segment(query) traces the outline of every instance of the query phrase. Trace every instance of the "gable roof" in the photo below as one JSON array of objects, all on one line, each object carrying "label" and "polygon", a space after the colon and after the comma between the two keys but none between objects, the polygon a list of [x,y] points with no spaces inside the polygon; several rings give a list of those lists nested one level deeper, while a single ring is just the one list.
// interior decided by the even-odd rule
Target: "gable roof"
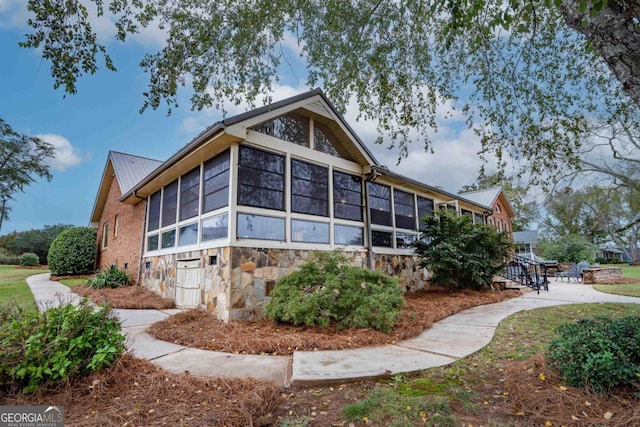
[{"label": "gable roof", "polygon": [[377,160],[332,103],[328,99],[321,89],[317,88],[301,94],[218,121],[204,130],[151,173],[122,195],[120,200],[124,202],[142,188],[142,195],[148,190],[147,186],[166,172],[171,170],[177,164],[205,146],[213,139],[226,134],[238,141],[244,139],[241,135],[247,128],[266,120],[300,108],[305,109],[313,117],[332,121],[336,125],[332,130],[341,134],[350,142],[349,151],[359,163],[374,166],[379,165]]},{"label": "gable roof", "polygon": [[111,184],[114,177],[116,178],[122,194],[129,192],[133,187],[145,177],[163,163],[161,161],[124,153],[113,151],[109,151],[105,166],[92,212],[90,222],[98,222],[102,213]]},{"label": "gable roof", "polygon": [[511,218],[515,217],[515,213],[511,204],[502,187],[489,188],[489,189],[464,192],[458,194],[469,200],[475,201],[477,203],[493,208],[498,198],[503,197],[503,202],[508,211]]}]

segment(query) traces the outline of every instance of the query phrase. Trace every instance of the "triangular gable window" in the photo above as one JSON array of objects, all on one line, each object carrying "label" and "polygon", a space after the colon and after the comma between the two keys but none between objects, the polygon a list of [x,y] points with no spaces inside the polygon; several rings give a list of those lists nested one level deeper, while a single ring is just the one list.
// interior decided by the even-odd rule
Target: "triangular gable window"
[{"label": "triangular gable window", "polygon": [[309,118],[293,113],[288,114],[278,117],[270,121],[261,124],[253,128],[255,131],[306,147],[309,147]]},{"label": "triangular gable window", "polygon": [[337,139],[327,127],[316,122],[314,124],[314,149],[321,152],[340,158],[346,159],[350,159],[348,155],[338,142]]}]

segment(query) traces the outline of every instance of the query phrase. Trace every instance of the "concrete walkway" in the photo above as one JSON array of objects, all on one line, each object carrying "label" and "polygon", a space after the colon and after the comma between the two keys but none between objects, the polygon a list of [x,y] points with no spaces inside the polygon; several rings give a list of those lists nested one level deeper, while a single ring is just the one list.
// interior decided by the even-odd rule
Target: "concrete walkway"
[{"label": "concrete walkway", "polygon": [[[549,292],[529,292],[520,297],[493,304],[480,306],[460,312],[436,323],[417,337],[393,345],[336,351],[295,352],[292,357],[274,356],[241,355],[187,348],[157,340],[144,332],[149,325],[179,311],[175,310],[114,310],[123,322],[123,329],[127,337],[127,347],[132,354],[151,361],[162,368],[179,373],[187,371],[196,376],[249,376],[271,380],[283,385],[313,385],[365,379],[423,370],[452,363],[477,351],[490,342],[500,321],[506,317],[519,311],[564,304],[608,302],[625,303],[640,303],[640,298],[620,296],[598,292],[589,285],[552,281]],[[49,305],[72,298],[69,288],[56,282],[50,281],[47,273],[26,278],[39,305]]]}]

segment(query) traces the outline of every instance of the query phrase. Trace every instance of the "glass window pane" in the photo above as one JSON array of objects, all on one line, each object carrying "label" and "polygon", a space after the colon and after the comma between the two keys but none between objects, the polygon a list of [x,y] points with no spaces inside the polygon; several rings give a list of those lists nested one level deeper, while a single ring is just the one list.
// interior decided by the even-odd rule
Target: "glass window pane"
[{"label": "glass window pane", "polygon": [[411,229],[416,230],[415,207],[414,197],[413,194],[394,189],[395,224],[396,228]]},{"label": "glass window pane", "polygon": [[329,224],[317,222],[297,220],[292,220],[291,226],[292,230],[292,241],[300,242],[321,243],[329,243]]},{"label": "glass window pane", "polygon": [[342,172],[334,171],[333,175],[334,185],[334,217],[358,221],[362,221],[362,182],[361,177],[347,174]]},{"label": "glass window pane", "polygon": [[200,165],[181,177],[180,184],[180,220],[191,218],[198,215],[199,206],[200,180]]},{"label": "glass window pane", "polygon": [[372,230],[372,246],[385,247],[392,247],[392,233],[390,232],[380,231],[376,230]]},{"label": "glass window pane", "polygon": [[291,162],[292,168],[291,186],[292,200],[291,208],[293,212],[303,213],[322,216],[328,216],[328,168],[326,167],[305,162],[293,159]]},{"label": "glass window pane", "polygon": [[391,211],[391,194],[390,187],[384,185],[368,182],[367,187],[369,194],[368,196],[371,221],[374,224],[390,226],[392,225]]},{"label": "glass window pane", "polygon": [[298,115],[294,113],[288,113],[288,114],[281,116],[270,121],[259,125],[254,128],[256,131],[290,142],[303,146],[309,147],[309,119],[306,117]]},{"label": "glass window pane", "polygon": [[156,235],[148,236],[147,239],[147,251],[153,251],[158,250],[159,237],[156,233]]},{"label": "glass window pane", "polygon": [[161,244],[162,249],[167,248],[175,247],[175,243],[176,231],[172,230],[167,232],[162,233]]},{"label": "glass window pane", "polygon": [[237,218],[238,222],[237,227],[237,238],[246,238],[285,241],[285,220],[281,218],[238,213]]},{"label": "glass window pane", "polygon": [[321,152],[337,157],[343,158],[335,147],[339,145],[338,144],[335,138],[330,131],[323,126],[315,122],[314,129],[314,149]]},{"label": "glass window pane", "polygon": [[434,208],[434,201],[431,199],[418,196],[417,198],[417,202],[418,218],[420,219],[419,226],[420,230],[424,229],[426,225],[422,220],[423,217],[428,216],[433,216]]},{"label": "glass window pane", "polygon": [[363,233],[363,229],[359,227],[348,226],[342,225],[334,225],[334,240],[336,245],[346,245],[361,246],[364,244]]},{"label": "glass window pane", "polygon": [[160,213],[161,201],[161,191],[157,191],[150,196],[149,205],[149,217],[147,227],[147,231],[151,231],[155,230],[159,228]]},{"label": "glass window pane", "polygon": [[178,181],[176,180],[164,187],[163,194],[162,217],[162,227],[176,223],[177,205]]},{"label": "glass window pane", "polygon": [[179,232],[178,246],[192,245],[197,243],[198,233],[198,223],[193,223],[195,224],[190,224],[183,227],[180,227]]},{"label": "glass window pane", "polygon": [[484,216],[480,214],[476,213],[474,213],[474,222],[477,224],[483,224],[484,222]]},{"label": "glass window pane", "polygon": [[238,204],[242,205],[260,207],[280,210],[284,210],[284,156],[255,149],[244,146],[240,146],[240,165],[238,169]]},{"label": "glass window pane", "polygon": [[229,168],[230,164],[229,157],[229,150],[226,151],[205,162],[203,168],[203,198],[202,211],[205,213],[228,205]]},{"label": "glass window pane", "polygon": [[202,221],[202,234],[201,241],[207,241],[226,238],[228,235],[228,215],[226,214],[221,215],[206,219]]},{"label": "glass window pane", "polygon": [[417,240],[417,234],[412,233],[408,233],[396,232],[396,247],[399,248],[411,248],[412,243],[416,240]]}]

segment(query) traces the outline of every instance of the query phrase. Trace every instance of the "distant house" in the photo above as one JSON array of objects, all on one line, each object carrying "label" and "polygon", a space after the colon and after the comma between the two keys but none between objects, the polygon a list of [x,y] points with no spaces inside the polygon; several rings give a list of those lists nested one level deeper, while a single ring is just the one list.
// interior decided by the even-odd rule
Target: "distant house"
[{"label": "distant house", "polygon": [[516,254],[526,256],[531,259],[534,259],[540,255],[538,248],[538,230],[527,230],[523,231],[519,231],[513,232],[513,240],[516,245]]},{"label": "distant house", "polygon": [[491,212],[486,218],[487,224],[493,226],[497,231],[506,233],[513,238],[513,233],[512,222],[515,218],[515,213],[511,204],[507,196],[501,187],[490,188],[490,189],[459,193],[463,197],[482,205],[491,207]]},{"label": "distant house", "polygon": [[[485,222],[485,215],[497,218],[494,205],[506,210],[505,224],[513,211],[501,196],[485,204],[470,197],[452,194],[392,172],[380,165],[366,146],[320,90],[316,89],[215,123],[162,163],[114,153],[109,155],[92,217],[101,243],[100,265],[127,263],[130,271],[139,271],[138,282],[163,296],[175,299],[178,305],[204,307],[224,321],[260,318],[261,311],[277,281],[303,263],[313,252],[342,249],[354,265],[368,266],[395,275],[405,290],[416,290],[426,285],[425,272],[414,257],[410,243],[419,237],[420,218],[443,208],[470,215],[474,222]],[[122,235],[125,214],[127,227],[126,237]],[[118,238],[127,245],[116,245]]]}]

